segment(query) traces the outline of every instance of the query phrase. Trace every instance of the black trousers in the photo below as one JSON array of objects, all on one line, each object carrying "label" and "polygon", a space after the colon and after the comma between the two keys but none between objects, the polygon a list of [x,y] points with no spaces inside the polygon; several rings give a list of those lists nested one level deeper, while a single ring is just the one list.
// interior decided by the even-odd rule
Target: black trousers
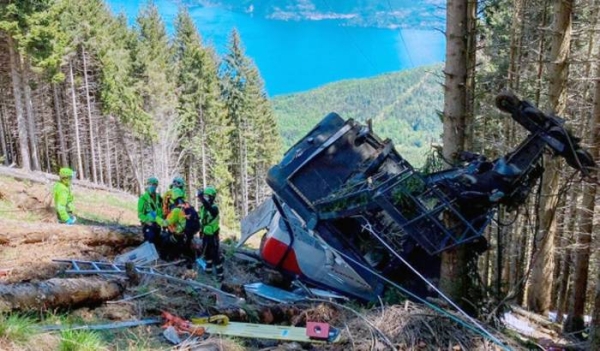
[{"label": "black trousers", "polygon": [[167,230],[164,230],[160,235],[160,239],[157,245],[157,250],[161,258],[165,260],[174,260],[182,256],[191,264],[196,258],[196,253],[192,246],[193,233],[173,234]]},{"label": "black trousers", "polygon": [[217,280],[222,281],[224,278],[223,264],[221,259],[219,247],[219,234],[218,232],[212,235],[203,235],[203,247],[204,257],[206,261],[206,273],[211,275],[213,270],[213,264],[215,269],[217,277]]},{"label": "black trousers", "polygon": [[160,240],[161,228],[155,223],[151,224],[153,225],[148,225],[144,224],[142,227],[143,237],[144,235],[144,240],[154,244],[157,245],[158,241]]}]

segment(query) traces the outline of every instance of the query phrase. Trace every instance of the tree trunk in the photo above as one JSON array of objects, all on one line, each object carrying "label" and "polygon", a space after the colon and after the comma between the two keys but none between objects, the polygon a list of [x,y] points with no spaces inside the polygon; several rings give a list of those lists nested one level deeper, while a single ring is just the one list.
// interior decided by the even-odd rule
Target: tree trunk
[{"label": "tree trunk", "polygon": [[544,35],[546,28],[547,24],[548,10],[548,0],[544,0],[543,2],[542,21],[539,27],[540,29],[540,37],[539,44],[537,52],[538,54],[537,60],[538,64],[537,66],[538,68],[536,78],[537,86],[535,90],[535,105],[538,106],[540,105],[540,95],[542,90],[544,65],[544,57],[546,50],[546,42],[544,39]]},{"label": "tree trunk", "polygon": [[44,159],[46,162],[44,170],[47,172],[51,172],[52,171],[51,166],[51,160],[54,156],[53,154],[52,157],[50,152],[49,137],[49,133],[47,133],[44,126],[50,125],[53,123],[50,121],[47,123],[46,121],[47,117],[45,113],[40,114],[41,118],[42,132],[43,137],[44,155]]},{"label": "tree trunk", "polygon": [[522,15],[526,0],[514,0],[514,14],[512,18],[509,59],[508,76],[507,78],[510,91],[518,91],[520,77],[519,73],[521,53],[521,47],[524,21]]},{"label": "tree trunk", "polygon": [[[528,300],[528,305],[533,311],[543,314],[547,313],[549,309],[551,296],[549,287],[552,287],[553,255],[554,236],[556,232],[556,218],[555,214],[558,201],[559,167],[559,160],[547,160],[539,212],[540,228],[535,238],[541,242],[537,258],[532,271],[532,278]],[[565,90],[568,70],[568,59],[570,51],[571,27],[572,0],[557,1],[554,11],[554,22],[552,26],[553,35],[548,68],[549,92],[548,106],[551,111],[559,115],[563,114],[566,102]]]},{"label": "tree trunk", "polygon": [[467,29],[465,41],[466,58],[465,67],[466,71],[465,82],[465,114],[464,118],[465,134],[463,147],[467,150],[472,150],[473,146],[475,122],[475,88],[477,36],[476,38],[477,26],[477,12],[478,0],[466,0],[467,10],[466,19]]},{"label": "tree trunk", "polygon": [[59,148],[58,153],[60,161],[60,166],[64,167],[68,166],[67,151],[67,147],[65,141],[65,136],[63,130],[62,124],[63,112],[61,103],[58,92],[59,86],[56,82],[52,85],[53,93],[55,110],[56,116],[56,120],[57,136],[59,144]]},{"label": "tree trunk", "polygon": [[205,131],[206,131],[204,119],[201,119],[200,124],[201,129],[202,133],[201,136],[201,155],[202,159],[201,163],[202,183],[202,188],[204,188],[208,185],[207,182],[207,165],[208,163],[206,157],[207,159],[206,146],[206,136]]},{"label": "tree trunk", "polygon": [[23,112],[23,101],[21,87],[20,60],[19,55],[16,49],[14,41],[10,35],[7,35],[8,41],[11,75],[15,105],[19,139],[19,155],[22,167],[26,170],[31,170],[30,156],[28,144],[28,139],[27,124]]},{"label": "tree trunk", "polygon": [[107,171],[108,185],[109,187],[113,187],[113,180],[112,167],[111,152],[108,123],[106,121],[105,124],[105,128],[106,158],[106,165]]},{"label": "tree trunk", "polygon": [[[579,235],[576,235],[577,241],[576,249],[574,250],[575,258],[574,277],[573,292],[570,303],[569,314],[564,326],[564,332],[571,332],[580,331],[584,329],[583,319],[586,297],[592,234],[594,228],[593,224],[595,207],[595,199],[597,191],[597,186],[595,182],[585,184],[584,187],[582,205],[578,212],[580,228]],[[592,118],[590,121],[590,152],[596,161],[600,159],[600,82],[596,80],[596,85]],[[597,169],[593,169],[591,176],[597,178],[598,174]],[[600,74],[600,66],[599,66],[596,74]]]},{"label": "tree trunk", "polygon": [[[59,242],[76,243],[91,246],[108,245],[114,248],[135,246],[141,244],[143,239],[139,233],[139,227],[113,226],[92,226],[88,225],[66,226],[62,224],[54,223],[45,223],[42,228],[36,223],[23,223],[17,227],[13,226],[10,232],[0,233],[0,244],[5,245],[18,246],[18,245],[39,243],[51,241]],[[60,232],[60,236],[55,234]]]},{"label": "tree trunk", "polygon": [[2,163],[6,166],[8,166],[10,161],[10,156],[9,158],[7,143],[5,135],[6,132],[5,129],[4,121],[6,117],[6,110],[4,104],[0,104],[0,141],[2,152]]},{"label": "tree trunk", "polygon": [[558,206],[557,232],[555,236],[555,240],[553,245],[555,249],[554,252],[554,265],[552,275],[552,281],[553,285],[550,290],[551,294],[550,305],[549,310],[556,310],[557,306],[556,304],[559,288],[560,274],[562,270],[564,262],[563,261],[564,255],[561,254],[564,247],[564,238],[567,234],[564,229],[568,226],[567,209],[566,203],[571,203],[571,209],[577,206],[577,203],[572,198],[568,198],[568,196],[564,196],[560,198]]},{"label": "tree trunk", "polygon": [[[519,260],[522,264],[522,267],[520,271],[520,276],[524,278],[528,278],[530,273],[531,263],[531,259],[532,243],[534,239],[529,233],[527,226],[523,225],[522,229],[520,229],[521,233],[521,238],[519,242],[520,247]],[[523,279],[523,281],[520,280],[521,284],[518,291],[517,300],[518,304],[522,306],[525,305],[525,299],[527,290],[526,288],[527,279]],[[526,203],[525,206],[530,207],[530,203]]]},{"label": "tree trunk", "polygon": [[547,189],[542,192],[539,211],[538,215],[540,219],[539,227],[534,238],[536,251],[531,254],[535,255],[531,273],[527,296],[527,305],[530,310],[540,314],[546,314],[549,310],[551,298],[552,275],[554,263],[554,236],[556,232],[556,221],[554,217],[558,200],[559,182],[558,171],[556,162],[547,162],[548,166],[543,180],[542,189]]},{"label": "tree trunk", "polygon": [[41,170],[37,145],[36,129],[36,125],[35,116],[33,109],[32,97],[31,88],[28,81],[30,74],[30,66],[28,58],[24,58],[24,66],[23,79],[20,81],[23,85],[23,89],[26,109],[27,121],[27,128],[29,140],[30,150],[30,154],[33,164],[32,166],[33,170]]},{"label": "tree trunk", "polygon": [[[592,314],[592,318],[590,326],[589,343],[590,350],[600,350],[600,264],[598,264],[597,271],[597,277],[596,288],[594,298],[594,304]],[[596,104],[598,103],[596,100]]]},{"label": "tree trunk", "polygon": [[97,152],[98,152],[98,172],[99,180],[101,184],[106,184],[104,180],[104,170],[103,159],[102,140],[100,123],[99,121],[96,125],[97,127],[95,140]]},{"label": "tree trunk", "polygon": [[[468,33],[469,24],[468,15],[469,4],[467,0],[450,0],[447,4],[446,48],[445,81],[444,112],[443,141],[443,154],[446,160],[455,160],[458,153],[464,149],[465,143],[465,119],[468,114],[467,107],[468,94],[466,90],[468,74],[467,70],[469,64],[474,64],[468,62],[468,36],[474,33]],[[448,250],[442,254],[440,288],[454,301],[463,307],[467,305],[464,300],[467,296],[469,279],[467,265],[470,255],[465,247]]]},{"label": "tree trunk", "polygon": [[87,66],[87,61],[86,56],[85,49],[86,48],[82,47],[82,56],[83,66],[84,80],[86,95],[87,109],[89,128],[89,143],[91,155],[91,159],[89,163],[91,163],[92,169],[92,179],[94,183],[98,183],[98,178],[96,164],[96,158],[94,140],[94,124],[92,119],[92,115],[90,98],[88,77]]},{"label": "tree trunk", "polygon": [[81,144],[80,140],[79,127],[79,121],[77,109],[76,94],[73,72],[73,66],[71,61],[69,61],[69,74],[71,87],[72,97],[72,102],[73,116],[74,120],[76,149],[78,166],[77,174],[80,180],[84,178],[84,170],[82,160]]},{"label": "tree trunk", "polygon": [[[590,350],[600,350],[600,264],[598,264],[597,271],[596,292],[594,298],[594,308],[592,312],[592,322],[590,328]],[[594,148],[593,156],[595,156],[596,161],[598,161],[598,156],[600,153],[600,135],[598,134],[600,131],[600,80],[596,79],[596,89],[594,95],[594,107],[592,121],[592,125]],[[600,77],[600,65],[597,65],[596,77]],[[596,171],[596,178],[597,176],[597,169]],[[591,214],[593,217],[593,212]]]},{"label": "tree trunk", "polygon": [[[116,132],[117,136],[128,159],[132,170],[136,179],[138,188],[137,189],[141,194],[144,188],[144,184],[143,177],[140,172],[136,165],[135,160],[133,156],[130,151],[130,150],[125,141],[124,132],[118,123],[116,125],[117,129]],[[117,167],[117,171],[119,171],[120,167]]]},{"label": "tree trunk", "polygon": [[240,150],[240,178],[241,186],[240,184],[241,198],[241,217],[247,216],[248,212],[249,200],[248,177],[248,150],[247,139],[244,135],[244,133],[247,133],[247,124],[245,121],[245,117],[243,117],[242,127],[239,132]]},{"label": "tree trunk", "polygon": [[562,261],[563,261],[561,274],[560,275],[560,279],[558,287],[556,307],[557,309],[557,322],[560,323],[563,321],[563,316],[565,312],[567,306],[566,302],[567,298],[567,293],[571,277],[571,248],[565,248]]},{"label": "tree trunk", "polygon": [[25,283],[6,285],[0,285],[0,312],[10,312],[14,310],[52,310],[58,308],[71,308],[83,305],[92,305],[101,303],[105,301],[113,299],[122,294],[125,288],[125,284],[115,279],[109,281],[98,278],[75,278],[65,279],[56,278],[37,283]]}]

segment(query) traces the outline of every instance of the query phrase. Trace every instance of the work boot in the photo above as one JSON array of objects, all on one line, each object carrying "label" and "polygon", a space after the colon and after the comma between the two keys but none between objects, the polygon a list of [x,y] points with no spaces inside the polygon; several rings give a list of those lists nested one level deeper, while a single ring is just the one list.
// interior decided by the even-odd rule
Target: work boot
[{"label": "work boot", "polygon": [[223,265],[221,261],[219,264],[217,264],[215,268],[216,268],[217,281],[220,282],[222,282],[224,279],[224,274]]}]

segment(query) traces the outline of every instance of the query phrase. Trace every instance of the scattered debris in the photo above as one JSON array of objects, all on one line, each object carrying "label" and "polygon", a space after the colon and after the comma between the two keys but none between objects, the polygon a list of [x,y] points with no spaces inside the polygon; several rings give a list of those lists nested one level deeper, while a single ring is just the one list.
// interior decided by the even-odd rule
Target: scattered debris
[{"label": "scattered debris", "polygon": [[199,268],[203,271],[205,271],[207,265],[204,259],[200,257],[196,259],[196,262]]},{"label": "scattered debris", "polygon": [[182,341],[180,337],[179,338],[179,334],[173,326],[168,326],[163,332],[163,336],[170,342],[175,345],[179,345]]},{"label": "scattered debris", "polygon": [[151,263],[156,262],[159,258],[159,256],[154,245],[148,242],[144,242],[144,243],[135,249],[123,254],[119,255],[115,257],[114,262],[118,264],[124,264],[128,262],[132,262],[136,265],[144,266]]},{"label": "scattered debris", "polygon": [[278,288],[274,287],[258,282],[259,283],[245,284],[244,287],[245,291],[270,300],[281,303],[292,303],[300,301],[304,299],[304,297]]},{"label": "scattered debris", "polygon": [[116,322],[107,324],[87,325],[80,325],[76,326],[72,325],[57,325],[43,326],[41,329],[44,331],[71,330],[98,330],[119,329],[124,328],[135,327],[145,325],[150,325],[162,323],[162,319],[156,318],[148,318],[148,319],[129,321]]},{"label": "scattered debris", "polygon": [[[56,259],[55,262],[58,262],[70,264],[72,268],[65,270],[65,273],[74,274],[126,274],[126,270],[124,266],[107,262],[97,262],[62,259]],[[189,279],[183,279],[164,274],[159,273],[151,267],[136,266],[135,271],[140,274],[152,277],[165,279],[170,281],[188,285],[197,288],[208,290],[223,296],[239,300],[237,296],[225,292],[212,286]]]},{"label": "scattered debris", "polygon": [[333,292],[320,289],[316,288],[309,288],[299,280],[292,281],[292,285],[296,286],[309,297],[314,297],[328,299],[332,299],[348,301],[351,300],[347,297]]},{"label": "scattered debris", "polygon": [[306,330],[307,336],[313,339],[324,340],[328,340],[332,336],[330,332],[331,328],[330,328],[329,324],[325,323],[313,322],[307,322]]},{"label": "scattered debris", "polygon": [[176,331],[178,335],[184,333],[188,334],[192,336],[202,336],[205,332],[205,328],[201,326],[194,325],[189,321],[181,318],[165,311],[162,311],[161,315],[165,322],[162,326],[162,328],[167,328],[172,327]]},{"label": "scattered debris", "polygon": [[228,316],[224,315],[215,315],[211,316],[201,317],[192,318],[191,320],[193,324],[204,324],[208,323],[213,324],[226,325],[230,323]]},{"label": "scattered debris", "polygon": [[154,289],[145,293],[133,296],[118,300],[114,301],[108,301],[105,303],[110,304],[116,304],[126,302],[139,298],[152,294],[158,291],[160,289]]}]

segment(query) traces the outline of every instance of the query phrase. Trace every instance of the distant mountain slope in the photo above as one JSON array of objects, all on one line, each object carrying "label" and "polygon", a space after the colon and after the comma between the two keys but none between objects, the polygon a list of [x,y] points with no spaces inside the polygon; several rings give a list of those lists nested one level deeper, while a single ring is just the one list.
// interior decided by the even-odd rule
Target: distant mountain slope
[{"label": "distant mountain slope", "polygon": [[443,93],[441,83],[441,65],[435,65],[364,79],[350,80],[333,83],[308,92],[274,97],[273,104],[286,150],[305,134],[329,112],[336,112],[346,119],[351,118],[363,122],[370,118],[373,119],[374,130],[383,138],[388,137],[392,139],[398,151],[417,167],[422,164],[423,156],[429,149],[431,142],[439,142],[443,127],[438,114],[443,108]]},{"label": "distant mountain slope", "polygon": [[221,6],[236,11],[244,12],[266,18],[278,20],[338,20],[346,25],[355,26],[391,28],[417,28],[426,29],[443,28],[445,23],[445,1],[441,0],[342,0],[263,0],[259,1],[253,0],[180,0],[188,6]]}]

